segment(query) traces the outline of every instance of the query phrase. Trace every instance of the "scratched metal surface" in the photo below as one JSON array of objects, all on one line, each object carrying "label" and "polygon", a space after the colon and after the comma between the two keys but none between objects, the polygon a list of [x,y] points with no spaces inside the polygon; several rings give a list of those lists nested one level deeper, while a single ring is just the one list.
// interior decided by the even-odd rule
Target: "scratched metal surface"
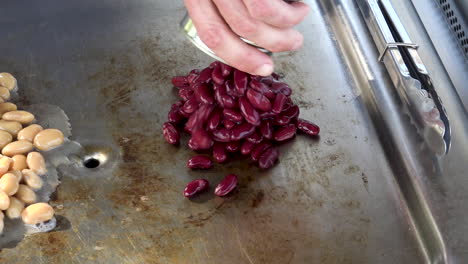
[{"label": "scratched metal surface", "polygon": [[[48,103],[60,106],[70,116],[74,140],[110,155],[109,162],[96,170],[60,167],[62,182],[51,204],[64,206],[56,212],[62,218],[59,230],[28,237],[0,252],[0,261],[11,263],[336,263],[420,263],[422,254],[392,170],[366,109],[367,102],[355,84],[354,75],[345,68],[341,50],[346,49],[337,42],[328,23],[339,23],[327,7],[312,1],[312,13],[300,28],[306,35],[305,47],[297,53],[276,55],[277,68],[294,89],[294,98],[302,108],[301,115],[322,125],[322,135],[317,141],[301,136],[281,149],[281,163],[269,171],[260,171],[246,161],[235,161],[206,172],[190,172],[183,166],[192,153],[184,147],[176,148],[165,143],[161,133],[161,125],[166,118],[166,113],[176,96],[170,84],[170,77],[210,64],[210,59],[196,50],[177,31],[177,24],[185,12],[181,1],[144,0],[138,1],[93,0],[71,1],[46,0],[42,1],[4,0],[0,11],[0,24],[3,31],[0,43],[0,71],[10,71],[18,78],[22,103]],[[186,182],[197,177],[208,177],[214,184],[228,172],[237,173],[241,179],[237,193],[226,200],[207,194],[192,202],[183,198],[181,193]],[[358,21],[360,42],[371,43],[362,23]],[[373,69],[384,85],[390,85],[383,69]],[[356,7],[349,3],[340,7],[357,15]]]}]

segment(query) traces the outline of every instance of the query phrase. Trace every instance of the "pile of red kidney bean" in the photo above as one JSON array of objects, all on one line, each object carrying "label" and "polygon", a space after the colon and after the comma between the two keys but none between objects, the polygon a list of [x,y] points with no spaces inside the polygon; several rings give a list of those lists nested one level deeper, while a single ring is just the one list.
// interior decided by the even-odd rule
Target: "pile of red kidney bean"
[{"label": "pile of red kidney bean", "polygon": [[[226,162],[229,158],[229,153],[240,153],[245,156],[249,156],[261,169],[268,169],[276,163],[279,157],[278,144],[294,138],[298,130],[306,135],[317,136],[321,129],[316,125],[310,122],[299,118],[300,109],[291,99],[292,89],[285,83],[280,81],[277,74],[265,77],[251,75],[216,61],[203,70],[194,69],[186,76],[177,76],[172,79],[172,83],[178,90],[180,100],[173,104],[168,114],[168,122],[164,123],[163,128],[164,137],[168,143],[176,145],[180,143],[181,133],[184,131],[191,135],[187,146],[194,151],[211,151],[214,160],[219,163]],[[208,156],[197,155],[187,162],[187,167],[194,169],[210,169],[214,164]],[[224,196],[234,189],[237,182],[237,177],[230,173],[215,190],[225,190],[214,193],[220,196]],[[208,181],[203,179],[193,181],[187,185],[184,195],[189,197],[208,188]]]}]

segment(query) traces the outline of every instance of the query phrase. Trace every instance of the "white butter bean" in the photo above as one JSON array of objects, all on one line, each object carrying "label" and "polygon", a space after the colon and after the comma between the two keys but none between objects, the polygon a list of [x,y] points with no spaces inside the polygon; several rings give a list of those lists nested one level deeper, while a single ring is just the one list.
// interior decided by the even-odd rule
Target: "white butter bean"
[{"label": "white butter bean", "polygon": [[49,204],[45,203],[37,203],[35,204],[29,205],[29,206],[25,208],[21,215],[22,218],[24,223],[29,224],[35,224],[47,221],[51,219],[54,215],[54,210]]},{"label": "white butter bean", "polygon": [[42,187],[43,183],[42,179],[33,171],[29,169],[26,169],[22,171],[23,179],[26,184],[33,189],[36,190],[40,189]]},{"label": "white butter bean", "polygon": [[8,144],[2,149],[2,154],[11,157],[15,155],[28,153],[29,152],[33,149],[33,145],[31,142],[24,140],[18,140],[20,141],[15,141]]},{"label": "white butter bean", "polygon": [[21,171],[15,170],[11,170],[7,172],[10,173],[14,175],[18,180],[19,184],[22,180],[22,175]]},{"label": "white butter bean", "polygon": [[22,129],[22,127],[21,123],[14,121],[12,121],[0,120],[0,130],[4,130],[4,131],[8,132],[14,136],[17,136],[18,132]]},{"label": "white butter bean", "polygon": [[38,149],[44,151],[50,150],[63,144],[64,140],[64,136],[62,132],[60,130],[56,129],[45,129],[37,134],[34,139],[34,146]]},{"label": "white butter bean", "polygon": [[25,185],[21,184],[20,184],[17,192],[15,195],[16,198],[20,200],[26,204],[31,204],[35,202],[37,198],[35,192],[29,187]]},{"label": "white butter bean", "polygon": [[8,209],[10,205],[10,199],[8,195],[5,192],[1,191],[0,192],[0,211]]},{"label": "white butter bean", "polygon": [[17,191],[19,187],[19,184],[18,179],[14,174],[10,173],[5,173],[0,179],[0,190],[4,191],[6,194],[10,196],[15,194]]},{"label": "white butter bean", "polygon": [[12,163],[10,167],[11,170],[20,171],[21,171],[28,168],[26,155],[18,154],[12,157]]},{"label": "white butter bean", "polygon": [[10,168],[12,161],[12,159],[8,157],[4,156],[1,156],[0,159],[0,175],[2,175],[6,173]]},{"label": "white butter bean", "polygon": [[15,104],[8,102],[3,102],[5,103],[0,103],[0,115],[3,115],[4,113],[17,110],[17,106]]},{"label": "white butter bean", "polygon": [[36,124],[32,124],[24,128],[18,132],[17,139],[20,140],[27,140],[31,142],[33,142],[34,138],[39,132],[43,130],[42,126]]},{"label": "white butter bean", "polygon": [[9,98],[10,100],[10,90],[4,87],[0,86],[0,99],[2,102],[6,102]]},{"label": "white butter bean", "polygon": [[17,86],[17,81],[15,77],[11,74],[6,72],[2,72],[1,74],[0,72],[0,86],[2,86],[6,88],[10,91],[14,90]]},{"label": "white butter bean", "polygon": [[8,143],[12,142],[13,138],[13,137],[10,133],[6,131],[0,130],[0,149],[7,145]]},{"label": "white butter bean", "polygon": [[14,197],[10,197],[10,207],[6,210],[6,214],[8,218],[13,219],[18,218],[20,217],[25,205],[23,202],[18,199]]},{"label": "white butter bean", "polygon": [[43,155],[38,152],[30,152],[27,156],[27,164],[29,168],[39,175],[43,175],[47,172],[45,160],[43,156]]},{"label": "white butter bean", "polygon": [[7,112],[2,115],[2,119],[4,120],[11,121],[16,121],[22,124],[27,124],[31,123],[34,119],[35,117],[32,113],[25,111],[19,110],[15,110],[17,111],[13,111]]}]

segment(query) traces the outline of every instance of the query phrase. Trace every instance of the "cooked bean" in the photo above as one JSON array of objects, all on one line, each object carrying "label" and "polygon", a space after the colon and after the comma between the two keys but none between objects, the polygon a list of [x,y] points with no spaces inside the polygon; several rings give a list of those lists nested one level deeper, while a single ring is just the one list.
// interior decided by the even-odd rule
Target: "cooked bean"
[{"label": "cooked bean", "polygon": [[11,166],[12,160],[11,158],[5,156],[1,156],[0,159],[0,176],[4,174],[9,170]]},{"label": "cooked bean", "polygon": [[3,115],[4,113],[17,110],[17,106],[15,104],[8,102],[3,102],[5,103],[0,103],[0,115]]},{"label": "cooked bean", "polygon": [[272,139],[273,137],[273,126],[271,121],[267,120],[263,122],[262,123],[260,127],[260,132],[263,137],[267,139]]},{"label": "cooked bean", "polygon": [[277,148],[273,147],[271,147],[263,152],[260,157],[259,160],[259,167],[262,169],[266,169],[270,168],[275,164],[278,159],[279,155],[279,152]]},{"label": "cooked bean", "polygon": [[22,170],[27,168],[27,159],[25,155],[19,154],[18,155],[14,155],[11,159],[12,159],[12,162],[10,166],[10,169],[16,171],[22,171]]},{"label": "cooked bean", "polygon": [[210,115],[214,108],[214,106],[212,105],[207,105],[205,104],[200,107],[197,111],[190,116],[185,126],[185,130],[189,132],[191,132],[195,127],[199,127],[203,126],[208,119]]},{"label": "cooked bean", "polygon": [[282,127],[277,130],[274,135],[274,139],[277,141],[283,141],[288,140],[294,137],[296,134],[297,129],[295,125],[294,124],[290,124],[286,126],[284,126]]},{"label": "cooked bean", "polygon": [[222,117],[223,116],[221,111],[219,109],[215,109],[212,113],[209,119],[208,118],[207,129],[211,131],[212,131],[218,128],[219,124],[221,123]]},{"label": "cooked bean", "polygon": [[241,148],[241,152],[243,155],[247,155],[251,153],[251,152],[255,146],[255,144],[246,140],[242,143]]},{"label": "cooked bean", "polygon": [[221,65],[221,70],[224,77],[230,76],[228,75],[231,73],[232,69],[232,67],[223,63],[219,64]]},{"label": "cooked bean", "polygon": [[262,134],[261,134],[257,132],[254,133],[245,139],[248,141],[254,144],[256,144],[260,143],[263,139],[263,138]]},{"label": "cooked bean", "polygon": [[225,144],[225,146],[227,151],[230,152],[234,153],[238,151],[240,148],[240,142],[238,141],[232,141]]},{"label": "cooked bean", "polygon": [[20,140],[26,140],[32,142],[33,142],[34,138],[37,134],[43,130],[43,127],[37,124],[32,124],[22,129],[18,132],[17,139]]},{"label": "cooked bean", "polygon": [[15,194],[18,190],[19,186],[19,182],[17,177],[14,174],[10,173],[5,173],[0,179],[0,190],[4,191],[6,194],[10,196]]},{"label": "cooked bean", "polygon": [[193,97],[194,95],[194,91],[189,88],[183,88],[185,89],[180,89],[178,92],[179,97],[185,101],[186,101]]},{"label": "cooked bean", "polygon": [[292,120],[297,118],[299,116],[300,112],[299,107],[297,105],[293,105],[288,109],[283,112],[284,115],[288,117]]},{"label": "cooked bean", "polygon": [[15,141],[8,144],[2,149],[2,154],[11,157],[18,154],[24,154],[29,152],[33,149],[33,145],[31,142],[24,140],[18,140],[20,141]]},{"label": "cooked bean", "polygon": [[251,154],[251,159],[254,161],[258,161],[262,153],[267,150],[267,149],[271,147],[271,144],[267,142],[263,142],[261,143],[256,145],[252,151]]},{"label": "cooked bean", "polygon": [[228,158],[226,152],[225,146],[223,143],[217,142],[216,142],[213,147],[213,157],[216,162],[221,163],[225,162],[227,159]]},{"label": "cooked bean", "polygon": [[236,175],[234,174],[229,174],[217,185],[215,189],[214,194],[218,196],[224,196],[228,194],[236,188],[238,180]]},{"label": "cooked bean", "polygon": [[192,132],[192,136],[189,141],[189,147],[193,150],[201,150],[210,149],[213,145],[214,142],[205,130],[201,128],[200,128],[198,129],[197,129]]},{"label": "cooked bean", "polygon": [[2,209],[3,210],[7,210],[10,205],[10,199],[8,195],[8,194],[3,191],[0,190],[0,213]]},{"label": "cooked bean", "polygon": [[27,124],[31,123],[34,119],[35,118],[33,114],[29,112],[20,110],[15,110],[17,111],[13,111],[7,112],[2,115],[2,119],[4,120],[11,121],[16,121],[22,124]]},{"label": "cooked bean", "polygon": [[234,86],[236,90],[238,96],[243,96],[245,93],[247,89],[248,78],[246,74],[246,73],[243,72],[236,69],[235,71],[234,69],[233,81],[234,79]]},{"label": "cooked bean", "polygon": [[282,93],[287,96],[290,96],[292,92],[291,88],[285,83],[281,82],[274,82],[271,86],[272,90],[278,93]]},{"label": "cooked bean", "polygon": [[202,83],[206,83],[210,81],[211,81],[212,77],[212,69],[210,68],[206,68],[202,70],[201,70],[198,76],[194,79],[193,83],[195,84]]},{"label": "cooked bean", "polygon": [[30,152],[27,156],[27,164],[29,168],[39,175],[43,175],[47,172],[45,160],[42,154],[38,152]]},{"label": "cooked bean", "polygon": [[194,112],[198,109],[199,105],[196,98],[194,97],[192,97],[188,99],[183,106],[182,109],[183,112],[190,114]]},{"label": "cooked bean", "polygon": [[185,116],[181,114],[181,113],[180,109],[171,109],[168,114],[168,120],[170,123],[177,124],[181,123],[185,118]]},{"label": "cooked bean", "polygon": [[212,132],[213,138],[214,141],[223,142],[230,142],[231,140],[231,130],[229,130],[226,128],[221,128]]},{"label": "cooked bean", "polygon": [[287,116],[283,113],[284,114],[281,114],[274,119],[274,124],[278,126],[284,126],[290,123],[291,122],[291,118]]},{"label": "cooked bean", "polygon": [[22,184],[20,184],[17,192],[15,195],[16,198],[20,200],[26,204],[30,204],[35,202],[37,198],[35,193],[31,188],[26,185]]},{"label": "cooked bean", "polygon": [[233,80],[227,80],[224,85],[226,90],[227,95],[229,95],[234,98],[237,96],[237,92],[234,86]]},{"label": "cooked bean", "polygon": [[163,124],[163,134],[165,139],[169,144],[173,144],[174,145],[179,144],[180,140],[180,135],[176,128],[171,124],[171,123],[167,122]]},{"label": "cooked bean", "polygon": [[243,121],[243,118],[241,113],[235,110],[226,108],[223,111],[224,116],[226,119],[231,121],[235,123],[239,123],[239,122]]},{"label": "cooked bean", "polygon": [[23,177],[22,172],[17,170],[11,170],[7,172],[10,173],[14,175],[17,179],[18,182],[21,182]]},{"label": "cooked bean", "polygon": [[238,105],[236,100],[231,96],[227,94],[223,94],[225,95],[221,95],[221,97],[222,105],[227,108],[236,108]]},{"label": "cooked bean", "polygon": [[45,222],[52,219],[54,215],[54,210],[49,204],[45,203],[36,203],[31,205],[30,205],[24,209],[24,210],[21,214],[22,219],[24,223],[33,225],[38,223]]},{"label": "cooked bean", "polygon": [[64,140],[64,136],[62,132],[60,130],[56,129],[45,129],[40,132],[35,136],[34,141],[34,146],[38,149],[43,151],[47,151],[57,147],[63,144]]},{"label": "cooked bean", "polygon": [[14,90],[17,86],[17,81],[15,77],[11,74],[6,72],[2,72],[1,74],[0,72],[0,86],[2,86],[6,88],[10,91]]},{"label": "cooked bean", "polygon": [[271,110],[271,103],[269,99],[264,95],[250,88],[247,92],[247,97],[249,101],[252,105],[255,108],[262,111],[267,112]]},{"label": "cooked bean", "polygon": [[187,77],[187,81],[188,79],[189,84],[193,84],[195,79],[197,78],[200,72],[200,70],[196,69],[193,70],[192,69]]},{"label": "cooked bean", "polygon": [[193,169],[208,169],[212,167],[213,167],[213,163],[207,156],[199,155],[197,156],[195,156],[188,160],[187,165],[188,168]]},{"label": "cooked bean", "polygon": [[239,125],[238,125],[233,128],[232,127],[231,136],[231,140],[238,141],[242,139],[246,138],[250,136],[254,133],[256,128],[251,124],[247,123],[243,123]]},{"label": "cooked bean", "polygon": [[2,130],[8,132],[14,136],[16,136],[18,133],[22,128],[22,127],[21,123],[14,121],[12,121],[0,120],[0,130]]},{"label": "cooked bean", "polygon": [[320,132],[320,127],[313,123],[303,119],[298,119],[298,129],[303,132],[309,135],[314,136],[319,134]]},{"label": "cooked bean", "polygon": [[213,69],[212,76],[213,82],[220,85],[223,85],[225,81],[225,79],[222,73],[222,70],[220,65],[218,65]]},{"label": "cooked bean", "polygon": [[172,78],[172,83],[175,87],[179,88],[183,88],[184,87],[189,86],[189,83],[186,76],[176,76]]},{"label": "cooked bean", "polygon": [[0,149],[7,145],[8,143],[12,142],[13,138],[13,136],[9,133],[5,131],[1,130],[0,131]]},{"label": "cooked bean", "polygon": [[258,113],[248,101],[245,97],[241,97],[240,99],[239,97],[239,104],[241,112],[242,115],[247,122],[255,126],[259,126],[260,124],[260,117]]},{"label": "cooked bean", "polygon": [[10,90],[4,87],[0,86],[0,100],[3,102],[5,102],[10,99]]},{"label": "cooked bean", "polygon": [[183,193],[185,197],[191,197],[198,193],[202,192],[208,189],[209,187],[209,182],[205,179],[197,179],[187,184],[184,190],[184,193]]},{"label": "cooked bean", "polygon": [[279,93],[278,95],[277,93],[275,100],[273,104],[272,111],[273,113],[278,114],[282,112],[287,100],[287,96],[281,93]]},{"label": "cooked bean", "polygon": [[212,104],[214,103],[214,99],[211,88],[205,83],[200,83],[202,84],[198,84],[193,87],[195,97],[199,103],[208,104]]},{"label": "cooked bean", "polygon": [[24,169],[26,170],[22,170],[22,173],[24,181],[28,186],[35,190],[42,188],[43,184],[43,182],[41,178],[33,171],[29,169]]},{"label": "cooked bean", "polygon": [[20,217],[25,205],[24,202],[23,202],[18,199],[14,197],[10,197],[10,204],[9,208],[5,212],[8,218],[13,219],[18,218]]},{"label": "cooked bean", "polygon": [[224,127],[229,130],[231,130],[236,124],[236,123],[230,120],[226,119],[224,119],[223,122]]}]

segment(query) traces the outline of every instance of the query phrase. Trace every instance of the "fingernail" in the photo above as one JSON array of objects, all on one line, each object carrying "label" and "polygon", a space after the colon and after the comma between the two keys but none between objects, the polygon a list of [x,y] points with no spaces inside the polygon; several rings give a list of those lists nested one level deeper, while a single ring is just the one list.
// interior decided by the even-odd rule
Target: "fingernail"
[{"label": "fingernail", "polygon": [[273,65],[269,64],[264,64],[258,68],[256,72],[257,75],[263,76],[267,76],[273,73],[274,67],[273,69]]}]

